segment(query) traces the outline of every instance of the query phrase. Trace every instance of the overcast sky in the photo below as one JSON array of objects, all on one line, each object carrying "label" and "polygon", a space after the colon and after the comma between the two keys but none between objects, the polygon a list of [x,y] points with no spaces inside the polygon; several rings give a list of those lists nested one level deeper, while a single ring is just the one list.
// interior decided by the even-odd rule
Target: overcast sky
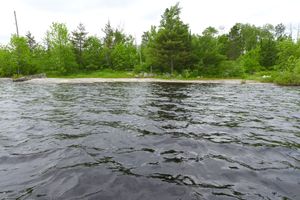
[{"label": "overcast sky", "polygon": [[217,28],[224,27],[227,31],[235,22],[249,23],[257,25],[262,25],[268,23],[274,24],[283,23],[287,25],[293,23],[296,29],[300,20],[300,0],[1,0],[0,13],[0,44],[7,44],[12,33],[15,33],[15,27],[13,15],[13,11],[16,10],[19,24],[20,34],[24,35],[27,31],[31,31],[38,41],[41,41],[52,22],[59,22],[66,23],[70,30],[74,30],[81,21],[85,25],[88,32],[92,35],[103,36],[101,30],[109,19],[114,27],[121,27],[127,33],[137,37],[139,42],[143,32],[149,30],[151,25],[158,25],[165,8],[167,8],[179,1],[182,8],[182,18],[184,22],[189,24],[193,33],[200,33],[208,26],[213,26]]}]

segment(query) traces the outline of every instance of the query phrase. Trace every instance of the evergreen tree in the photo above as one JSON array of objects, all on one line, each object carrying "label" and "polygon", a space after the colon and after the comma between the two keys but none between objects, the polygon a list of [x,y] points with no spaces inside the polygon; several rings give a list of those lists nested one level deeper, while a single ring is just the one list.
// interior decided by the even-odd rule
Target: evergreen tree
[{"label": "evergreen tree", "polygon": [[113,43],[114,31],[110,23],[110,21],[108,21],[107,24],[106,24],[104,29],[102,29],[102,30],[105,35],[103,39],[103,42],[104,46],[110,49],[114,48],[113,47]]},{"label": "evergreen tree", "polygon": [[285,39],[287,37],[285,33],[286,27],[281,23],[275,26],[275,38],[280,41],[281,40]]},{"label": "evergreen tree", "polygon": [[37,44],[35,40],[33,35],[32,35],[30,31],[28,31],[26,35],[27,41],[29,47],[31,52],[35,51],[34,50],[37,46]]},{"label": "evergreen tree", "polygon": [[105,64],[105,61],[103,53],[103,47],[101,43],[100,39],[95,36],[89,36],[86,40],[84,44],[83,59],[83,63],[86,69],[90,70],[94,70],[98,69],[103,65]]},{"label": "evergreen tree", "polygon": [[114,65],[115,62],[113,63],[112,53],[116,47],[120,48],[122,46],[121,44],[129,43],[132,41],[132,37],[131,36],[127,36],[124,34],[122,29],[115,28],[115,30],[111,25],[109,21],[108,22],[105,27],[102,31],[103,31],[105,35],[103,39],[103,43],[104,47],[103,49],[104,51],[106,62],[106,67],[110,67],[114,69],[115,66]]},{"label": "evergreen tree", "polygon": [[241,32],[241,26],[243,26],[239,23],[236,23],[231,29],[228,35],[229,41],[227,52],[228,59],[235,60],[241,56],[243,52],[243,44]]},{"label": "evergreen tree", "polygon": [[180,16],[181,9],[179,7],[178,3],[170,8],[166,9],[162,17],[158,31],[154,40],[151,49],[152,53],[150,54],[154,56],[155,62],[165,69],[168,66],[172,75],[175,69],[177,71],[182,71],[184,66],[188,66],[191,58],[191,36],[189,30],[189,26],[181,21]]},{"label": "evergreen tree", "polygon": [[111,25],[109,20],[108,22],[105,26],[105,28],[101,31],[103,31],[105,35],[103,39],[104,50],[105,54],[106,64],[107,67],[111,67],[112,64],[111,59],[111,54],[110,56],[113,47],[113,43],[114,31]]},{"label": "evergreen tree", "polygon": [[204,65],[202,66],[207,67],[216,67],[221,61],[226,59],[226,56],[220,54],[220,49],[218,41],[218,39],[216,36],[218,32],[216,29],[212,27],[208,27],[203,31],[202,36],[193,36],[193,54],[194,54],[197,61],[198,66]]},{"label": "evergreen tree", "polygon": [[85,40],[86,42],[86,37],[88,33],[86,32],[85,27],[82,23],[80,23],[77,28],[78,29],[72,32],[72,36],[71,40],[74,46],[75,51],[76,55],[77,61],[80,67],[82,68],[83,62],[82,54],[84,46]]},{"label": "evergreen tree", "polygon": [[271,38],[267,39],[262,39],[260,43],[260,61],[259,61],[261,66],[265,67],[265,69],[269,70],[273,69],[272,68],[276,63],[277,55],[277,51],[276,42]]}]

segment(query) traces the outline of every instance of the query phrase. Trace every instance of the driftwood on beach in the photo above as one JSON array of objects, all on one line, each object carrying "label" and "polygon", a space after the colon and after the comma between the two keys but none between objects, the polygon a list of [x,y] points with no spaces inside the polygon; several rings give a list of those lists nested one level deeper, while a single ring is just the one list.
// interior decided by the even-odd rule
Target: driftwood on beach
[{"label": "driftwood on beach", "polygon": [[28,81],[32,79],[36,79],[47,78],[46,75],[47,74],[41,73],[43,74],[38,74],[34,75],[24,76],[19,78],[13,79],[13,82],[21,82]]}]

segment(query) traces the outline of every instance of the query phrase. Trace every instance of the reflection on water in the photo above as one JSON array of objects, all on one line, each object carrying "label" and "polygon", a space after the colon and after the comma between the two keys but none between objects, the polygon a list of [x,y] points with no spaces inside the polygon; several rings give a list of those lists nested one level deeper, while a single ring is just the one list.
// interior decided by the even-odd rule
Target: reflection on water
[{"label": "reflection on water", "polygon": [[14,84],[8,81],[0,80],[0,199],[173,199],[300,199],[300,87],[279,87],[271,85],[167,84],[149,83],[110,83],[88,84],[32,84],[28,83]]}]

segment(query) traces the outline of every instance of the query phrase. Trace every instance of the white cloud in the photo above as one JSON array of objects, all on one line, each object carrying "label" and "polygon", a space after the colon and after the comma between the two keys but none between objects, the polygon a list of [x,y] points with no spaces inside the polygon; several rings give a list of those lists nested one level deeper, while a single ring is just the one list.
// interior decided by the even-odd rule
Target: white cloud
[{"label": "white cloud", "polygon": [[225,26],[227,30],[236,22],[249,23],[260,25],[268,23],[277,24],[281,22],[285,24],[292,23],[296,25],[300,22],[300,18],[298,10],[300,4],[300,0],[285,0],[284,2],[280,0],[215,0],[152,0],[95,0],[12,0],[8,1],[2,0],[0,10],[0,25],[1,29],[0,36],[0,43],[4,44],[8,42],[11,34],[15,32],[15,28],[13,14],[13,10],[17,11],[18,18],[20,29],[20,33],[24,35],[29,29],[40,42],[52,22],[62,22],[67,24],[70,30],[74,30],[81,21],[86,27],[88,32],[93,35],[102,35],[101,30],[109,19],[113,26],[121,26],[128,33],[139,38],[143,32],[148,30],[151,25],[158,25],[162,14],[164,10],[179,1],[182,8],[182,17],[185,22],[189,24],[193,33],[200,33],[208,26],[212,26],[216,27]]}]

